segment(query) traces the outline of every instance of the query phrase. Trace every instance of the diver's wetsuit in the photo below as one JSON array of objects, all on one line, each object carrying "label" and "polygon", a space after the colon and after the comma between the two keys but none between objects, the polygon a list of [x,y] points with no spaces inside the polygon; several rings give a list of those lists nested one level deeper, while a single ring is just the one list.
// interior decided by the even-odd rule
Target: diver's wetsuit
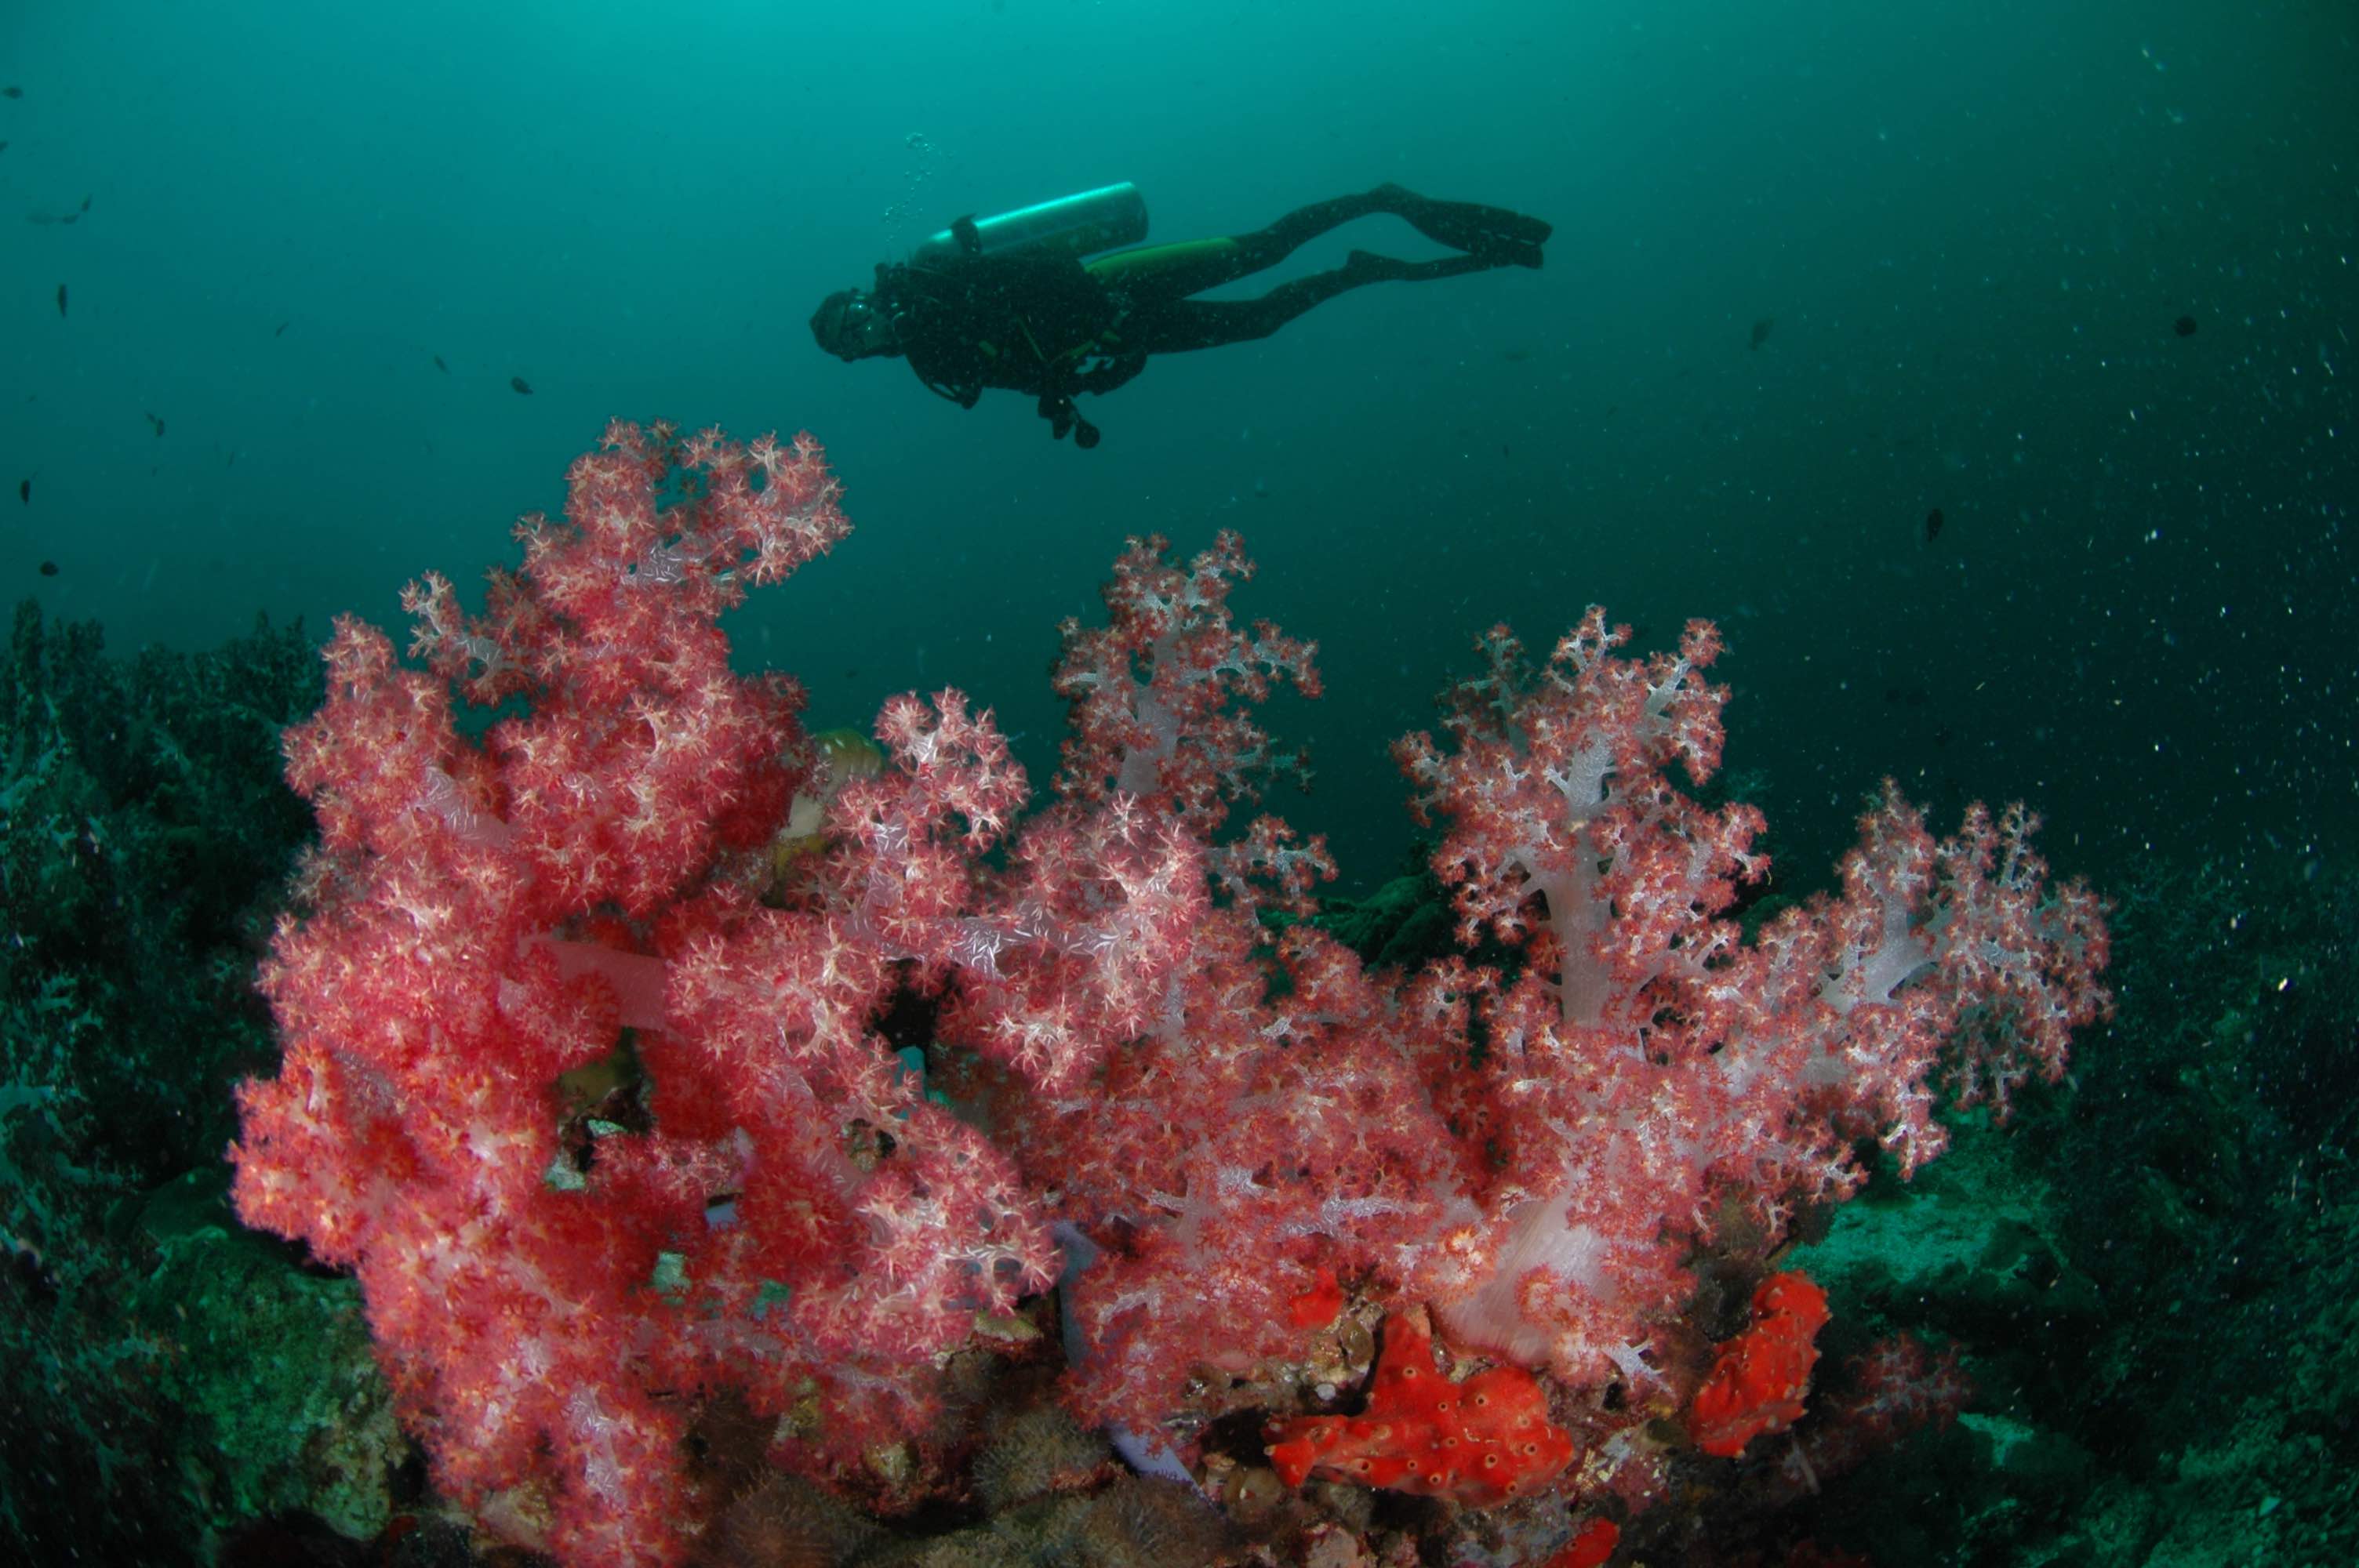
[{"label": "diver's wetsuit", "polygon": [[[1137,375],[1152,354],[1214,347],[1265,337],[1323,300],[1370,282],[1443,277],[1510,265],[1537,265],[1549,225],[1500,209],[1424,199],[1392,185],[1299,208],[1262,230],[1236,236],[1136,247],[1086,261],[1040,249],[984,254],[971,220],[952,227],[970,253],[944,265],[880,265],[875,297],[894,318],[900,350],[930,390],[971,408],[986,387],[1032,395],[1060,438],[1074,429],[1082,446],[1095,445],[1097,433],[1073,408],[1076,394],[1110,392]],[[1309,240],[1353,219],[1379,212],[1398,213],[1435,239],[1470,250],[1464,254],[1412,264],[1354,252],[1345,265],[1292,280],[1250,300],[1201,301],[1188,297],[1274,265]]]}]

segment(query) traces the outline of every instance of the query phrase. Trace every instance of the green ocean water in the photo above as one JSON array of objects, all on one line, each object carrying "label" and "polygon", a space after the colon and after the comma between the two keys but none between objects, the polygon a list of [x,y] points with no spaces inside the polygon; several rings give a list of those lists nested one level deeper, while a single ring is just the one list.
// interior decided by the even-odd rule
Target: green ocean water
[{"label": "green ocean water", "polygon": [[[615,415],[816,433],[846,481],[850,544],[737,615],[741,657],[806,679],[815,724],[864,723],[890,691],[954,683],[994,708],[1044,778],[1062,718],[1044,679],[1060,617],[1084,614],[1125,535],[1158,530],[1190,550],[1236,526],[1264,568],[1238,608],[1320,642],[1329,695],[1273,708],[1274,728],[1313,751],[1318,793],[1272,804],[1333,838],[1352,888],[1382,880],[1410,847],[1387,746],[1503,619],[1542,646],[1598,600],[1658,647],[1699,614],[1728,633],[1732,777],[1768,812],[1782,863],[1815,885],[1878,778],[1893,774],[1947,827],[1968,797],[2032,799],[2059,864],[2104,878],[2161,846],[2299,862],[2351,841],[2354,798],[2354,129],[2352,13],[2340,5],[1357,3],[919,0],[892,6],[36,4],[0,16],[1,576],[54,614],[103,621],[112,647],[204,647],[270,617],[396,619],[398,585],[429,567],[467,581],[510,556],[513,517],[559,502],[563,467]],[[1081,452],[1007,394],[962,412],[888,360],[845,366],[816,351],[804,324],[815,302],[946,223],[1123,178],[1145,191],[1158,241],[1228,232],[1379,180],[1538,213],[1557,225],[1545,268],[1357,290],[1263,341],[1169,359],[1086,412],[1107,434]],[[1353,245],[1414,259],[1439,253],[1394,219],[1371,219],[1318,243],[1262,283],[1334,265]]]},{"label": "green ocean water", "polygon": [[[1100,622],[1099,587],[1130,536],[1163,535],[1183,557],[1237,529],[1261,569],[1232,608],[1318,643],[1323,697],[1277,696],[1262,719],[1318,776],[1266,802],[1336,851],[1332,927],[1375,965],[1438,956],[1443,893],[1395,878],[1423,852],[1390,752],[1503,622],[1541,653],[1596,602],[1657,651],[1701,616],[1725,633],[1726,767],[1698,796],[1758,804],[1777,870],[1745,920],[1821,887],[1886,777],[1949,833],[1970,800],[2029,802],[2058,880],[2084,877],[2109,903],[2114,1008],[2004,1130],[1945,1108],[1952,1150],[1905,1185],[1886,1154],[1853,1206],[1715,1217],[1680,1317],[1650,1346],[1670,1381],[1555,1389],[1556,1412],[1613,1417],[1695,1385],[1762,1270],[1801,1268],[1834,1303],[1805,1418],[1733,1462],[1645,1422],[1663,1486],[1560,1490],[1487,1516],[1329,1486],[1278,1489],[1264,1418],[1357,1407],[1384,1277],[1345,1278],[1357,1316],[1250,1390],[1200,1375],[1181,1410],[1219,1508],[1169,1517],[1078,1423],[1006,1422],[1075,1359],[1082,1269],[991,1328],[988,1406],[916,1514],[756,1487],[703,1495],[720,1521],[806,1517],[736,1563],[952,1561],[1051,1519],[1023,1562],[1306,1560],[1546,1562],[1581,1527],[1619,1520],[1621,1562],[2341,1565],[2359,1559],[2359,597],[2353,531],[2359,304],[2359,16],[2346,2],[1468,0],[923,0],[881,5],[0,0],[0,584],[16,609],[0,688],[0,1561],[178,1563],[460,1562],[467,1548],[390,1409],[354,1280],[234,1219],[225,1198],[237,1080],[276,1071],[284,1037],[255,982],[279,916],[306,910],[310,807],[272,783],[279,728],[317,698],[300,642],[348,613],[395,628],[401,586],[433,569],[473,596],[612,418],[817,436],[844,484],[849,541],[727,617],[739,665],[800,677],[811,730],[865,726],[894,693],[956,687],[993,711],[1044,795],[1066,718],[1049,684],[1062,621]],[[1263,340],[1166,357],[1082,411],[1104,438],[1082,450],[1008,392],[961,409],[890,358],[844,364],[814,344],[812,309],[951,224],[1126,180],[1145,194],[1154,243],[1234,234],[1383,181],[1550,222],[1545,265],[1354,288]],[[1966,1414],[1864,1457],[1855,1353],[1900,1334],[1963,1358]],[[565,1178],[672,1111],[630,1034],[558,1086]],[[1447,254],[1397,217],[1364,218],[1219,294],[1243,299],[1369,251],[1415,263]],[[911,986],[870,1024],[947,1098],[971,1063]],[[698,1461],[772,1437],[720,1400],[699,1411]],[[1171,1547],[1216,1513],[1254,1546]],[[1245,1103],[1173,1101],[1168,1115],[1224,1127]],[[895,1130],[856,1126],[846,1154],[890,1159]],[[889,1493],[908,1444],[862,1456]],[[986,1486],[1030,1467],[1063,1498]]]}]

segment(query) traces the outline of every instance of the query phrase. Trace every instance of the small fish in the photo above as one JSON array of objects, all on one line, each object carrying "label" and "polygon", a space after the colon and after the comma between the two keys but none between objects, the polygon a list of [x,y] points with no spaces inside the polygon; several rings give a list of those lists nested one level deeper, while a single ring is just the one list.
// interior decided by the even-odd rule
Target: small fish
[{"label": "small fish", "polygon": [[1774,326],[1774,319],[1766,318],[1756,320],[1752,325],[1748,348],[1756,351],[1769,339]]},{"label": "small fish", "polygon": [[2183,338],[2194,335],[2198,330],[2198,323],[2195,318],[2190,315],[2182,315],[2174,321],[2174,332]]},{"label": "small fish", "polygon": [[0,152],[5,152],[9,144],[5,139],[0,139]]},{"label": "small fish", "polygon": [[20,481],[19,492],[21,503],[28,505],[32,486],[32,480],[28,477]]},{"label": "small fish", "polygon": [[166,427],[165,421],[160,417],[150,413],[147,413],[145,416],[154,427],[156,436],[159,438],[164,435]]},{"label": "small fish", "polygon": [[282,336],[291,323],[283,321],[274,330],[274,339]]},{"label": "small fish", "polygon": [[92,196],[87,193],[79,206],[78,211],[85,213],[91,210]]},{"label": "small fish", "polygon": [[519,395],[533,395],[534,389],[522,376],[512,376],[510,383],[512,389]]},{"label": "small fish", "polygon": [[446,374],[450,373],[448,365],[440,354],[433,354],[432,359],[433,362],[437,369]]},{"label": "small fish", "polygon": [[24,95],[23,91],[20,86],[11,85],[5,88],[0,88],[0,95],[12,100],[21,99]]},{"label": "small fish", "polygon": [[40,576],[47,577],[54,577],[59,575],[60,568],[53,560],[46,559],[39,563],[38,570]]},{"label": "small fish", "polygon": [[66,317],[68,312],[68,286],[62,283],[58,287],[56,298],[58,309],[61,318]]},{"label": "small fish", "polygon": [[1930,545],[1938,538],[1944,525],[1944,516],[1940,508],[1937,507],[1930,510],[1926,516],[1924,524],[1924,536],[1926,544]]},{"label": "small fish", "polygon": [[79,211],[67,213],[57,220],[60,223],[65,225],[71,225],[77,222],[80,215]]}]

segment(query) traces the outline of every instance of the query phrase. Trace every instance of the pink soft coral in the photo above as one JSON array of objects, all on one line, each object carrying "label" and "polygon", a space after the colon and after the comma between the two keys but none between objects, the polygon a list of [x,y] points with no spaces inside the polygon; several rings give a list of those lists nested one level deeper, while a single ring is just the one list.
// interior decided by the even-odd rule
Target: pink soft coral
[{"label": "pink soft coral", "polygon": [[[1524,945],[1510,975],[1457,959],[1376,975],[1303,916],[1330,861],[1270,816],[1226,831],[1227,813],[1282,765],[1250,710],[1280,677],[1315,691],[1310,647],[1228,612],[1248,564],[1233,535],[1181,567],[1143,539],[1117,563],[1105,628],[1070,625],[1056,683],[1076,708],[1056,802],[1027,817],[1025,780],[993,723],[955,691],[893,698],[876,725],[886,764],[833,783],[815,852],[767,852],[811,766],[792,682],[731,673],[720,611],[831,546],[845,527],[817,447],[619,426],[573,470],[564,520],[527,519],[525,563],[470,617],[439,578],[411,589],[419,671],[369,627],[339,623],[327,706],[288,737],[288,777],[319,810],[322,840],[263,976],[287,1052],[278,1077],[243,1087],[236,1197],[242,1215],[357,1271],[404,1415],[426,1435],[441,1486],[515,1535],[584,1563],[672,1562],[694,1511],[679,1440],[703,1402],[724,1390],[778,1424],[777,1461],[837,1482],[874,1485],[879,1444],[925,1454],[947,1356],[1056,1272],[1050,1223],[1063,1227],[1071,1404],[1176,1466],[1229,1374],[1299,1353],[1301,1297],[1392,1309],[1385,1389],[1406,1379],[1427,1302],[1446,1331],[1511,1366],[1454,1388],[1525,1417],[1509,1465],[1558,1454],[1536,1375],[1630,1396],[1587,1417],[1597,1468],[1640,1464],[1626,1431],[1676,1404],[1664,1356],[1693,1292],[1688,1260],[1733,1228],[1774,1238],[1797,1200],[1843,1196],[1860,1181],[1852,1141],[1879,1137],[1907,1172],[1940,1149],[1931,1083],[1945,1065],[1963,1097],[1995,1100],[2060,1067],[2070,1030],[2103,1007],[2104,923],[2084,889],[2049,887],[2019,808],[1938,843],[1888,786],[1832,896],[1785,912],[1748,941],[1730,914],[1739,886],[1763,872],[1756,811],[1690,801],[1671,776],[1707,777],[1722,745],[1711,627],[1642,662],[1593,610],[1536,672],[1504,630],[1449,709],[1449,740],[1402,743],[1465,930]],[[932,1085],[965,1101],[956,1116],[886,1048],[876,1021],[930,1006]],[[567,1107],[560,1081],[592,1065],[636,1087],[609,1118]],[[1375,1460],[1381,1439],[1351,1426],[1282,1427],[1280,1441]],[[1444,1465],[1431,1488],[1478,1502],[1514,1491]],[[505,707],[481,740],[455,720],[456,698]]]}]

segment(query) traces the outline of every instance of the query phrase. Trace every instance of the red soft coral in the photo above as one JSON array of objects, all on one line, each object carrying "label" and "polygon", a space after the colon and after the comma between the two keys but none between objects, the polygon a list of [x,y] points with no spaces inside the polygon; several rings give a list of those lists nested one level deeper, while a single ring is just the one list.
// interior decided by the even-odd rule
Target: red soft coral
[{"label": "red soft coral", "polygon": [[1288,1486],[1299,1486],[1314,1472],[1330,1478],[1488,1507],[1538,1490],[1570,1464],[1575,1449],[1568,1433],[1549,1423],[1545,1395],[1530,1374],[1513,1367],[1494,1368],[1455,1383],[1435,1367],[1430,1331],[1422,1311],[1412,1310],[1388,1319],[1364,1413],[1355,1417],[1311,1417],[1274,1423],[1268,1431],[1271,1463]]},{"label": "red soft coral", "polygon": [[1781,1271],[1758,1285],[1753,1297],[1754,1321],[1742,1334],[1726,1343],[1687,1412],[1687,1426],[1703,1453],[1733,1458],[1757,1434],[1785,1430],[1802,1416],[1810,1375],[1819,1357],[1814,1336],[1831,1319],[1824,1292],[1802,1273]]}]

